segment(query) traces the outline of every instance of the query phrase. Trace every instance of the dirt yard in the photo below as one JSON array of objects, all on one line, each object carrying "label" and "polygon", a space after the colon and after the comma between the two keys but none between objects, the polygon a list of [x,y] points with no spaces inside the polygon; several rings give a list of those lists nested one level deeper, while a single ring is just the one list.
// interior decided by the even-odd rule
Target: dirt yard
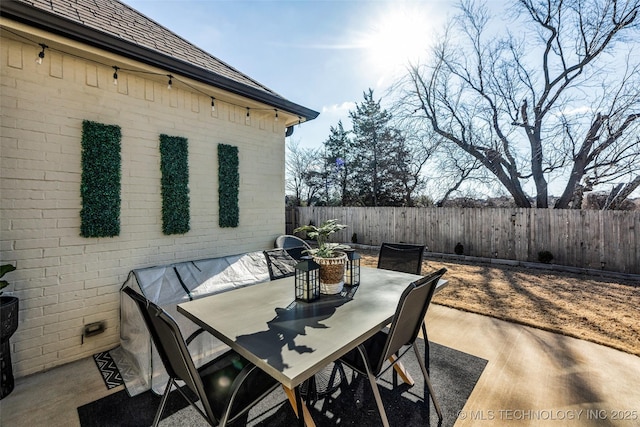
[{"label": "dirt yard", "polygon": [[[449,281],[449,285],[435,296],[433,302],[439,304],[530,326],[590,341],[640,356],[640,283],[575,274],[480,263],[476,264],[426,259],[423,263],[423,275],[445,266],[448,270],[444,277]],[[377,263],[377,253],[362,252],[362,265],[375,267]]]}]

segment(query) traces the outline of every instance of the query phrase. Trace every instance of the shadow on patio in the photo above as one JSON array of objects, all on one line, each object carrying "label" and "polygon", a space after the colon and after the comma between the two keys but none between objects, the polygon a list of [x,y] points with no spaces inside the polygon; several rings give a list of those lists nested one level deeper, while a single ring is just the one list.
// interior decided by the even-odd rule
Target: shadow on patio
[{"label": "shadow on patio", "polygon": [[[640,359],[636,356],[585,341],[438,305],[432,305],[427,316],[430,338],[433,342],[488,360],[487,364],[465,406],[455,420],[449,420],[457,426],[566,426],[638,426],[640,391],[637,387],[637,380],[640,376]],[[17,379],[14,392],[0,401],[0,422],[4,426],[79,426],[78,407],[120,390],[123,385],[108,391],[91,357],[49,371]],[[165,420],[164,425],[174,425],[175,417]]]}]

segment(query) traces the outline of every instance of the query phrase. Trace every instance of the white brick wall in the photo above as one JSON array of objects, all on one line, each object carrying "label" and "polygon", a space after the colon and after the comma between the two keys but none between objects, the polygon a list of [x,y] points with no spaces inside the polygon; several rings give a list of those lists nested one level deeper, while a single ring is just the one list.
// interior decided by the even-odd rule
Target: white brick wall
[{"label": "white brick wall", "polygon": [[[0,46],[1,154],[0,246],[2,263],[17,264],[18,269],[4,277],[13,284],[4,293],[20,297],[19,329],[11,339],[14,374],[19,377],[69,362],[119,345],[119,288],[133,268],[239,253],[271,247],[275,237],[284,231],[284,113],[276,123],[272,114],[253,110],[250,125],[245,124],[246,109],[217,99],[215,113],[210,110],[210,98],[174,81],[174,89],[168,92],[164,78],[119,71],[118,86],[113,86],[111,58],[95,58],[93,62],[49,49],[41,66],[34,61],[40,48],[24,40],[3,38]],[[81,129],[83,120],[119,125],[122,133],[121,231],[119,236],[111,238],[80,238]],[[161,220],[159,137],[161,133],[188,138],[189,150],[191,232],[184,235],[163,236]],[[240,227],[222,229],[218,227],[217,143],[233,144],[240,149]],[[82,340],[83,326],[96,321],[106,321],[106,333]]]}]

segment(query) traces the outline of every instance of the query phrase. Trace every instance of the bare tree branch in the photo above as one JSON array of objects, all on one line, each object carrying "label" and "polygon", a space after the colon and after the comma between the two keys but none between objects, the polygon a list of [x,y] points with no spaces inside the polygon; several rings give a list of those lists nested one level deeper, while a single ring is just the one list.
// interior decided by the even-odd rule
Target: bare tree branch
[{"label": "bare tree branch", "polygon": [[[536,207],[549,207],[549,179],[566,184],[556,208],[566,208],[575,200],[574,193],[618,180],[626,176],[632,180],[640,167],[640,157],[631,137],[639,130],[640,96],[639,62],[637,57],[620,55],[639,47],[638,26],[639,0],[517,0],[517,24],[523,28],[516,37],[511,32],[500,36],[486,34],[490,20],[486,8],[467,0],[460,5],[461,13],[448,27],[433,51],[427,66],[411,66],[404,85],[400,85],[403,101],[410,106],[413,120],[426,122],[437,135],[483,165],[511,195],[518,206],[527,207],[532,205],[524,189],[534,183]],[[607,69],[612,58],[623,64],[626,59],[627,68]],[[594,90],[598,83],[604,88],[599,92]]]}]

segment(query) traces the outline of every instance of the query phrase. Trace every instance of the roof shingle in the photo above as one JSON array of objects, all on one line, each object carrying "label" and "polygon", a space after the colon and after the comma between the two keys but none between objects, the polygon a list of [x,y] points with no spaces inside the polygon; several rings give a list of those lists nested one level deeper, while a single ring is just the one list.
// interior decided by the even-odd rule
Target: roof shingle
[{"label": "roof shingle", "polygon": [[147,48],[201,67],[249,86],[277,95],[275,92],[189,42],[158,23],[148,18],[127,5],[116,0],[18,0],[20,1],[91,28],[120,38],[136,45]]}]

